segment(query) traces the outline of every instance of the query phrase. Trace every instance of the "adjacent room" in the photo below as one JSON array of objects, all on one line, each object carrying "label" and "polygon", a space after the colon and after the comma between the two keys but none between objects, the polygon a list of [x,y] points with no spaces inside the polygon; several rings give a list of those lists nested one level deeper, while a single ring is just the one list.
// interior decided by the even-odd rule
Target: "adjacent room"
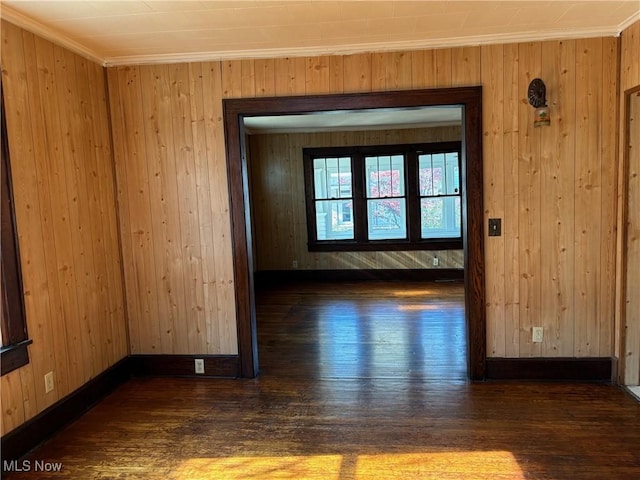
[{"label": "adjacent room", "polygon": [[159,1],[1,1],[2,182],[1,457],[3,479],[248,479],[637,479],[640,475],[640,61],[640,1],[602,1]]}]

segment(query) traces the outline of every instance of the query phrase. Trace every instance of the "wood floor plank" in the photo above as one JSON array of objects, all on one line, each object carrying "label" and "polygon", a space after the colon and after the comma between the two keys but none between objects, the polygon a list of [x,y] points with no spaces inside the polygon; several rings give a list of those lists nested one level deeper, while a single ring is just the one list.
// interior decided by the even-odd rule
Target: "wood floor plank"
[{"label": "wood floor plank", "polygon": [[[514,479],[638,479],[640,474],[640,405],[616,386],[593,384],[467,382],[444,376],[445,367],[454,372],[457,360],[447,359],[447,332],[455,331],[456,309],[464,303],[460,285],[381,282],[367,284],[343,283],[276,286],[257,292],[258,330],[263,371],[257,379],[138,378],[130,381],[26,458],[31,461],[62,462],[62,472],[25,472],[4,477],[23,480],[64,478],[91,479],[329,479],[352,480],[377,479],[499,480]],[[440,368],[403,364],[412,357],[427,362],[431,350],[438,352]],[[416,331],[425,328],[428,341]],[[322,356],[323,349],[329,349],[334,356]],[[333,335],[330,326],[343,330]]]}]

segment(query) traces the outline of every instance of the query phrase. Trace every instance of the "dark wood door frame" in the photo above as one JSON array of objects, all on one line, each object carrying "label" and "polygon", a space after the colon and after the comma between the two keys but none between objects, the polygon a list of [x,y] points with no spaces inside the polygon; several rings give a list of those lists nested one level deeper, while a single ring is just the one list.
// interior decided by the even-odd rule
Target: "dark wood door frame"
[{"label": "dark wood door frame", "polygon": [[238,346],[240,372],[243,377],[252,378],[258,374],[258,352],[256,318],[253,283],[253,269],[248,177],[244,125],[244,117],[255,116],[303,114],[340,110],[352,110],[454,105],[463,107],[462,192],[462,206],[465,282],[465,312],[467,328],[468,360],[468,374],[471,380],[482,380],[485,376],[486,352],[486,330],[484,264],[482,128],[482,87],[468,87],[371,93],[283,97],[224,99],[223,104],[227,167],[229,189]]}]

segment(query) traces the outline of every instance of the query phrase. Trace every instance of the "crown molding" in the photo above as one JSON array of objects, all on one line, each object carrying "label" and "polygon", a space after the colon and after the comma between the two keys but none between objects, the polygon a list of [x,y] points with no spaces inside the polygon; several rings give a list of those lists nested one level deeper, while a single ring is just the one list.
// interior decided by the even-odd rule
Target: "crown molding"
[{"label": "crown molding", "polygon": [[104,62],[105,66],[120,66],[142,64],[180,63],[189,62],[236,60],[331,55],[349,55],[363,53],[462,47],[496,44],[505,44],[538,41],[561,40],[600,37],[619,36],[620,32],[617,28],[601,28],[576,30],[571,32],[561,31],[547,31],[523,32],[515,34],[496,34],[467,37],[459,37],[389,42],[354,44],[330,47],[326,46],[244,50],[217,51],[188,53],[110,57],[105,58]]},{"label": "crown molding", "polygon": [[105,66],[105,62],[104,57],[91,49],[73,40],[63,33],[34,19],[19,12],[5,4],[0,4],[0,17],[5,20],[15,25],[54,43],[70,50],[100,65]]},{"label": "crown molding", "polygon": [[625,30],[635,23],[635,22],[640,21],[640,10],[639,10],[623,22],[618,26],[619,35],[620,34]]}]

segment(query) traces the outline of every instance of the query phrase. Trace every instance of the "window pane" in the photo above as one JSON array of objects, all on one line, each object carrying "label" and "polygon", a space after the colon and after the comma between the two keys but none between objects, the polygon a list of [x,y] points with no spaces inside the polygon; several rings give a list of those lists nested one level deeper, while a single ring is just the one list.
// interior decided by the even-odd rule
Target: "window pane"
[{"label": "window pane", "polygon": [[313,160],[314,176],[314,199],[348,198],[352,197],[351,159],[348,157],[340,158],[317,158]]},{"label": "window pane", "polygon": [[444,154],[433,154],[432,157],[433,186],[433,195],[439,195],[446,194],[444,187],[445,181]]},{"label": "window pane", "polygon": [[445,154],[445,177],[446,179],[445,190],[448,195],[454,195],[459,194],[459,177],[458,156],[458,152],[451,152]]},{"label": "window pane", "polygon": [[421,154],[419,157],[419,188],[421,196],[452,195],[459,195],[459,177],[458,156],[458,152],[447,152],[449,153],[429,154]]},{"label": "window pane", "polygon": [[394,199],[379,199],[367,201],[368,220],[368,240],[374,240],[397,239],[404,239],[407,237],[406,226],[406,202],[404,198],[398,198]]},{"label": "window pane", "polygon": [[316,202],[316,220],[317,240],[345,240],[354,238],[353,208],[353,204],[352,200],[322,200]]},{"label": "window pane", "polygon": [[432,154],[423,154],[419,156],[419,191],[421,196],[429,196],[433,195],[433,179]]},{"label": "window pane", "polygon": [[430,238],[457,238],[461,236],[460,197],[440,197],[438,198],[425,198],[421,199],[421,238],[425,239]]},{"label": "window pane", "polygon": [[378,156],[365,158],[366,186],[367,198],[404,197],[405,186],[404,185],[404,155],[394,155],[392,156]]}]

